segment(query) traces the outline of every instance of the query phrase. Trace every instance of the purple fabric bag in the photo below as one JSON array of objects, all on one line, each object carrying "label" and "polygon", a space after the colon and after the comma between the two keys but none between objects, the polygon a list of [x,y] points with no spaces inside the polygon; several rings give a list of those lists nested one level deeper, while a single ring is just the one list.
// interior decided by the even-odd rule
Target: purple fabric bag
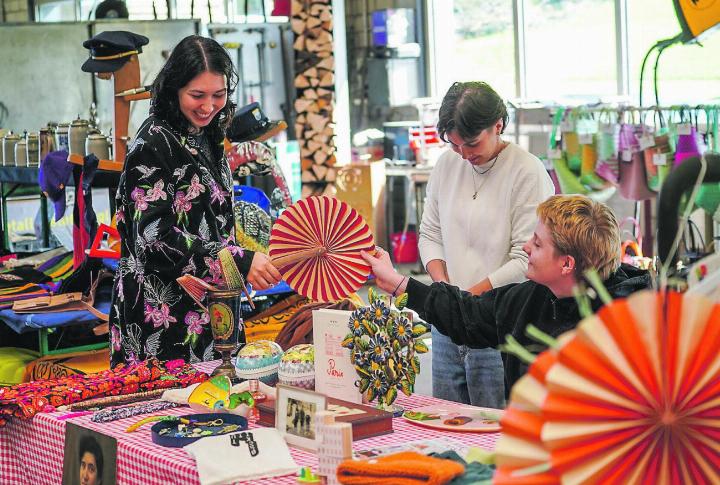
[{"label": "purple fabric bag", "polygon": [[701,155],[704,151],[704,144],[699,134],[694,126],[690,126],[690,134],[679,134],[676,146],[676,152],[674,165],[677,166],[683,161],[688,158]]},{"label": "purple fabric bag", "polygon": [[[648,188],[647,181],[646,172],[643,154],[640,150],[639,144],[637,136],[638,130],[642,131],[642,127],[628,124],[622,124],[619,136],[619,185],[620,193],[624,198],[637,201],[650,199],[655,197],[655,193]],[[631,160],[625,162],[624,153],[628,151],[631,152]]]}]

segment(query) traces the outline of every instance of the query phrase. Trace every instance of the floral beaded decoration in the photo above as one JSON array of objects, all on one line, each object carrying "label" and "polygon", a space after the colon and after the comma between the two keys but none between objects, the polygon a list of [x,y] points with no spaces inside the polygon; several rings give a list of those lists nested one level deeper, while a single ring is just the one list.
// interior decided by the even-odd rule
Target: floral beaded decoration
[{"label": "floral beaded decoration", "polygon": [[353,364],[359,377],[356,384],[369,402],[377,399],[378,408],[390,406],[396,398],[398,389],[408,396],[413,392],[416,377],[420,370],[419,354],[427,352],[428,348],[424,342],[416,339],[429,330],[422,324],[413,324],[411,316],[402,310],[406,305],[408,297],[406,293],[397,296],[392,306],[390,296],[378,294],[372,287],[368,293],[370,302],[369,306],[359,308],[352,313],[348,325],[351,333],[346,336],[342,343],[343,347],[350,349]]}]

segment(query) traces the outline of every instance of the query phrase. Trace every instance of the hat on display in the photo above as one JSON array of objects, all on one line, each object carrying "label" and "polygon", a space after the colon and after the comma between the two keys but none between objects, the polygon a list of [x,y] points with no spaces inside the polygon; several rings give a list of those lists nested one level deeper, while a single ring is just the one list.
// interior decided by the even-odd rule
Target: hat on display
[{"label": "hat on display", "polygon": [[66,208],[65,188],[72,173],[73,166],[68,160],[68,152],[64,150],[48,153],[40,164],[38,178],[39,186],[48,199],[52,200],[55,211],[55,221],[60,220],[64,215]]},{"label": "hat on display", "polygon": [[258,103],[254,102],[239,109],[235,114],[227,131],[226,136],[230,142],[240,143],[248,141],[254,141],[263,142],[274,136],[288,127],[285,121],[270,121]]},{"label": "hat on display", "polygon": [[94,73],[105,72],[114,72],[118,70],[128,61],[131,56],[142,52],[142,46],[148,44],[149,40],[147,37],[127,31],[104,31],[83,42],[83,46],[90,50],[90,58],[86,60],[82,66],[82,71]]}]

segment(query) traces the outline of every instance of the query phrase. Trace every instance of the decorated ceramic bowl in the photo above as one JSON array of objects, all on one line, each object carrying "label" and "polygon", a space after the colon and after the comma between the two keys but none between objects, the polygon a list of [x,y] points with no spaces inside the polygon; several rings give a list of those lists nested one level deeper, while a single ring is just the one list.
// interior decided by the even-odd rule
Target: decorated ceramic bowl
[{"label": "decorated ceramic bowl", "polygon": [[239,352],[235,360],[235,367],[236,373],[239,379],[244,380],[257,379],[270,386],[274,386],[278,380],[278,370],[283,354],[282,348],[277,343],[267,340],[260,340],[246,344]]},{"label": "decorated ceramic bowl", "polygon": [[288,349],[282,357],[278,371],[279,381],[282,384],[290,385],[314,391],[315,382],[314,347],[312,344],[300,344]]}]

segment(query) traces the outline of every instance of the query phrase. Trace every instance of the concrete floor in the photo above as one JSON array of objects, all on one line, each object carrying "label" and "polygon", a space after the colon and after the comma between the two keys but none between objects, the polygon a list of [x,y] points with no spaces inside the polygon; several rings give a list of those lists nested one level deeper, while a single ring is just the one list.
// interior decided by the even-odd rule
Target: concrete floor
[{"label": "concrete floor", "polygon": [[[432,341],[429,334],[424,338],[430,351],[419,356],[420,360],[420,368],[421,370],[416,379],[415,388],[415,393],[422,395],[432,396]],[[426,273],[416,275],[412,274],[421,268],[419,264],[405,264],[396,266],[397,270],[402,274],[411,276],[417,280],[428,284],[432,281]],[[368,288],[373,284],[367,284],[357,291],[363,301],[368,302]]]}]

